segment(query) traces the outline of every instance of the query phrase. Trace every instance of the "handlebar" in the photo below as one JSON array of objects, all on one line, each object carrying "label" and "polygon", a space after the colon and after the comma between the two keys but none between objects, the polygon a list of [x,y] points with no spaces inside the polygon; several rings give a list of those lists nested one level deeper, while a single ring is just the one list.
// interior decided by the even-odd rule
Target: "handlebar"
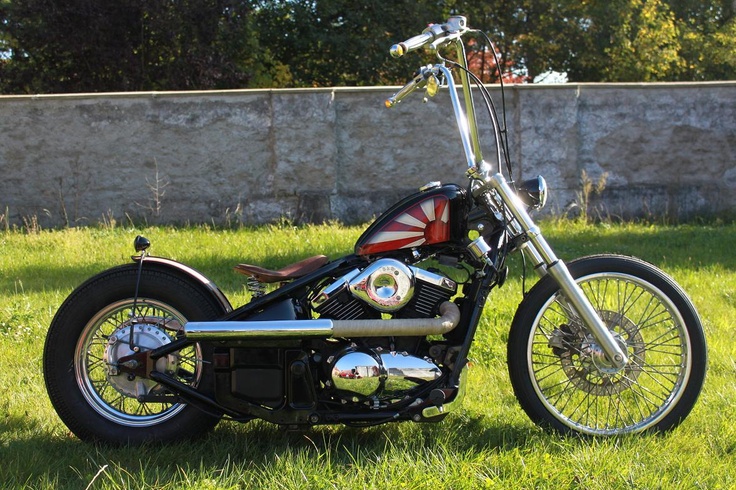
[{"label": "handlebar", "polygon": [[[466,18],[462,16],[454,16],[449,18],[447,22],[443,24],[431,24],[419,35],[413,37],[403,42],[391,46],[389,51],[392,57],[398,58],[410,52],[418,49],[431,43],[435,50],[439,44],[443,44],[462,35],[467,30],[466,23]],[[443,41],[438,43],[435,41]]]},{"label": "handlebar", "polygon": [[390,51],[391,56],[398,58],[410,52],[420,48],[432,42],[439,37],[443,36],[446,32],[445,28],[445,24],[432,24],[421,34],[413,37],[403,42],[391,46]]},{"label": "handlebar", "polygon": [[[385,101],[385,106],[390,109],[413,91],[428,86],[429,80],[442,78],[446,84],[451,100],[456,121],[466,157],[470,176],[488,173],[488,166],[483,159],[471,87],[471,83],[465,49],[462,39],[463,35],[474,31],[467,27],[467,19],[462,16],[452,16],[443,24],[431,24],[424,32],[390,48],[390,54],[395,57],[400,57],[409,52],[428,45],[436,53],[439,48],[454,44],[457,54],[458,61],[450,63],[461,68],[458,73],[459,87],[455,83],[452,73],[446,65],[447,60],[441,56],[438,64],[421,67],[411,81],[391,97]],[[496,142],[496,153],[499,169],[501,168],[503,139],[495,110],[488,104],[489,113],[492,119]],[[461,89],[463,96],[461,101],[458,93]],[[484,98],[490,96],[485,93]]]}]

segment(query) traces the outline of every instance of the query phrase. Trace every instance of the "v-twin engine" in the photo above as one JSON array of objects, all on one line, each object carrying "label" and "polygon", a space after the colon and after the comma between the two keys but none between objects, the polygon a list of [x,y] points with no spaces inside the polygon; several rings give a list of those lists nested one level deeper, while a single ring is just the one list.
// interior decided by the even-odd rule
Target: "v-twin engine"
[{"label": "v-twin engine", "polygon": [[[331,318],[335,320],[354,320],[372,318],[381,318],[381,314],[389,314],[394,318],[414,319],[435,317],[441,309],[440,305],[447,302],[457,291],[457,284],[444,276],[405,264],[397,260],[385,258],[376,261],[362,269],[356,269],[339,278],[324,288],[312,300],[312,306],[321,318]],[[371,347],[352,344],[330,355],[326,362],[325,385],[333,392],[335,397],[347,402],[362,403],[382,403],[394,401],[408,395],[411,391],[439,378],[442,374],[440,368],[430,360],[407,353],[388,350],[378,346]]]},{"label": "v-twin engine", "polygon": [[377,318],[382,313],[390,313],[397,318],[427,318],[435,316],[441,303],[450,299],[457,292],[457,284],[446,277],[423,269],[407,265],[395,259],[380,259],[363,269],[355,269],[324,288],[312,301],[312,307],[323,318],[350,320],[362,318]]},{"label": "v-twin engine", "polygon": [[[337,338],[398,337],[444,335],[459,325],[460,312],[456,304],[448,300],[457,292],[457,284],[446,277],[390,259],[381,259],[362,269],[356,269],[320,289],[311,299],[312,309],[320,315],[318,319],[296,319],[290,299],[284,302],[292,318],[255,318],[243,321],[190,321],[185,326],[185,334],[189,340],[219,341],[274,338]],[[391,319],[385,319],[384,314],[391,314]]]}]

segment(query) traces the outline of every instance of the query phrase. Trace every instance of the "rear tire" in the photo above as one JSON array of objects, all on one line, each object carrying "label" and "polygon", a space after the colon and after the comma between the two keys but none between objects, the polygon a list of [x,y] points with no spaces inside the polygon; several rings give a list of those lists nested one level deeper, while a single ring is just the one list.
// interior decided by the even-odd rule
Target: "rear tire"
[{"label": "rear tire", "polygon": [[647,431],[666,431],[676,426],[688,415],[696,401],[703,385],[707,362],[706,345],[701,322],[691,301],[673,279],[651,264],[629,257],[602,255],[579,259],[568,264],[569,270],[630,359],[624,369],[617,369],[608,362],[597,343],[563,299],[556,283],[548,276],[539,281],[530,291],[518,309],[512,325],[508,346],[508,365],[515,394],[525,412],[536,424],[565,433],[578,433],[590,435],[614,435]]},{"label": "rear tire", "polygon": [[[128,344],[132,327],[135,344],[146,351],[170,343],[187,321],[213,319],[225,313],[218,302],[196,285],[173,273],[143,268],[135,315],[130,314],[133,308],[138,265],[132,264],[105,271],[84,283],[65,300],[51,323],[44,348],[43,367],[47,390],[52,403],[61,419],[74,434],[82,440],[119,444],[139,444],[147,442],[168,442],[202,435],[214,427],[220,418],[170,398],[160,402],[138,401],[138,395],[170,396],[165,388],[152,380],[120,373],[115,360],[133,353]],[[213,375],[208,364],[201,361],[209,356],[207,344],[194,344],[157,361],[156,369],[167,372],[179,380],[202,391],[212,386]]]}]

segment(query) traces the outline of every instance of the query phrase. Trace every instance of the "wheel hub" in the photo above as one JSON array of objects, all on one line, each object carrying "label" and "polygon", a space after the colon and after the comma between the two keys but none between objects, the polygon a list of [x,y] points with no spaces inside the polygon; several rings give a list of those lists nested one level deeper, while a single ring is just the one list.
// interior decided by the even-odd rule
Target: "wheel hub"
[{"label": "wheel hub", "polygon": [[[588,371],[596,370],[602,373],[612,375],[620,372],[623,368],[616,367],[608,358],[600,345],[591,334],[588,334],[585,341],[582,342],[580,348],[580,357],[582,363],[588,365]],[[611,334],[621,350],[626,352],[627,348],[627,343],[618,332],[613,331]]]},{"label": "wheel hub", "polygon": [[[108,367],[106,375],[107,380],[113,388],[124,396],[135,397],[147,395],[159,384],[155,381],[137,376],[125,371],[129,371],[137,366],[120,365],[118,361],[122,358],[136,354],[137,352],[153,350],[171,342],[171,338],[165,330],[156,324],[161,322],[150,322],[146,319],[145,323],[130,323],[122,326],[116,330],[109,336],[103,359]],[[155,363],[155,369],[161,372],[172,373],[176,372],[178,365],[178,357],[174,354],[157,359]],[[129,343],[131,330],[133,330],[133,344],[138,350],[132,349]]]},{"label": "wheel hub", "polygon": [[619,347],[629,355],[630,362],[622,368],[617,368],[606,356],[603,350],[593,336],[581,328],[563,324],[552,333],[549,344],[555,354],[559,356],[564,372],[572,384],[578,388],[594,395],[607,396],[627,390],[637,379],[641,371],[639,367],[644,361],[645,354],[644,343],[638,328],[633,322],[621,314],[611,311],[598,311],[599,315],[608,328]]}]

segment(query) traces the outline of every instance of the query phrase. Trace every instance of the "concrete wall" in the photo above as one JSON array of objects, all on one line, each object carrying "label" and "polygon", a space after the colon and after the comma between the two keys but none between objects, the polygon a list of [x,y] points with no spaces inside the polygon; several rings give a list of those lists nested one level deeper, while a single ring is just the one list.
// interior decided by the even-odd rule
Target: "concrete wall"
[{"label": "concrete wall", "polygon": [[[431,180],[464,183],[465,164],[447,95],[442,93],[424,105],[418,95],[387,111],[382,101],[395,91],[388,87],[358,89],[270,90],[182,93],[146,93],[20,97],[0,97],[0,218],[16,224],[35,216],[42,227],[98,222],[109,217],[172,223],[226,222],[263,223],[286,215],[299,222],[338,219],[348,223],[367,220],[406,193]],[[518,177],[546,176],[552,192],[549,210],[562,213],[578,196],[583,169],[594,181],[606,171],[606,190],[592,202],[605,214],[629,216],[664,215],[685,219],[704,214],[729,213],[736,209],[736,87],[736,83],[519,86],[508,87],[506,96],[511,154]],[[484,155],[489,161],[494,153],[489,146]]]}]

